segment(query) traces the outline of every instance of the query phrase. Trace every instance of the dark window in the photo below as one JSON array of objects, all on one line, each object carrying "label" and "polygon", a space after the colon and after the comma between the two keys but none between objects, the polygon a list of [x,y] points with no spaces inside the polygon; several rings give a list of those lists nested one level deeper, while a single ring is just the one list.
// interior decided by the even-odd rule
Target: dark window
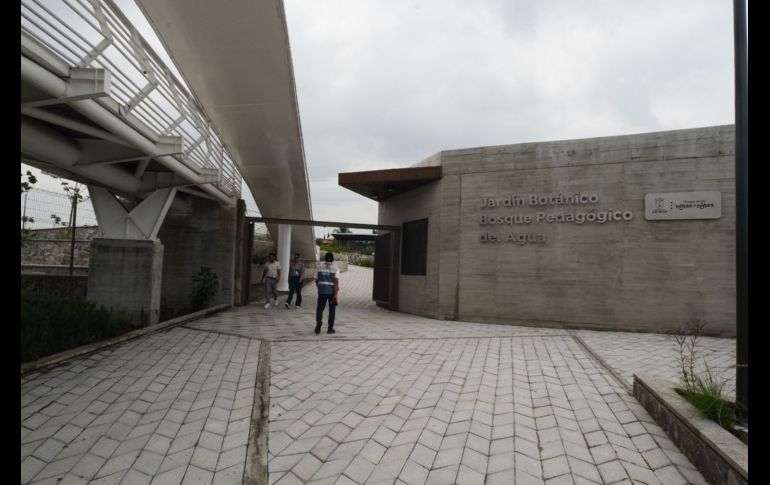
[{"label": "dark window", "polygon": [[420,220],[403,223],[402,240],[401,267],[401,274],[406,275],[426,275],[428,224],[428,219]]}]

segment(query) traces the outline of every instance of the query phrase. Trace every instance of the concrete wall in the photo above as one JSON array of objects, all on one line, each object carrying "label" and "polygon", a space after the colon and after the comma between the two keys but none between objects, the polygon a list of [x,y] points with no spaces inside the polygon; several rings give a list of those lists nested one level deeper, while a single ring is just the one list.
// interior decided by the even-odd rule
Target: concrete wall
[{"label": "concrete wall", "polygon": [[[428,218],[428,250],[425,276],[417,275],[402,275],[399,280],[398,297],[399,310],[408,313],[435,315],[435,310],[438,306],[439,300],[439,243],[441,236],[441,211],[440,182],[435,182],[415,189],[405,194],[387,199],[379,204],[379,220],[382,225],[399,225],[406,222]],[[400,274],[400,263],[394,270],[396,274]]]},{"label": "concrete wall", "polygon": [[125,309],[128,313],[134,324],[144,326],[158,323],[160,315],[161,281],[161,268],[164,263],[164,247],[159,241],[108,239],[94,239],[92,243],[88,282],[87,298],[108,308]]},{"label": "concrete wall", "polygon": [[158,236],[166,249],[164,256],[162,274],[161,309],[164,317],[175,316],[191,308],[190,296],[193,288],[192,276],[204,266],[210,267],[219,276],[219,292],[208,305],[231,304],[233,296],[233,286],[236,212],[235,208],[226,208],[214,201],[185,194],[178,193],[164,221]]},{"label": "concrete wall", "polygon": [[[30,239],[21,241],[21,263],[26,264],[51,265],[69,265],[71,246],[71,241],[65,240],[54,240]],[[75,240],[74,265],[79,266],[88,266],[90,255],[90,240]]]},{"label": "concrete wall", "polygon": [[[400,276],[403,311],[459,320],[538,325],[555,325],[659,331],[677,328],[692,316],[706,319],[708,333],[735,334],[735,265],[734,130],[733,125],[626,136],[489,147],[441,152],[440,157],[444,175],[441,181],[380,203],[380,222],[393,225],[426,216],[430,217],[428,277]],[[646,221],[644,215],[644,195],[652,192],[722,191],[722,217],[711,220]],[[528,225],[480,226],[480,216],[569,212],[588,209],[633,211],[633,220],[603,224],[533,223]],[[502,197],[508,194],[545,194],[587,192],[598,194],[598,204],[481,209],[481,197]],[[524,244],[480,242],[481,232],[542,234],[547,242]]]}]

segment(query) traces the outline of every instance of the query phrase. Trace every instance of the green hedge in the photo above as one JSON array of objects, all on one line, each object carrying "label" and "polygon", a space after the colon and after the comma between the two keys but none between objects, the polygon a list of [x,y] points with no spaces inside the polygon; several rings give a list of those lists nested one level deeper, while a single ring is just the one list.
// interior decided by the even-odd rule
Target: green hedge
[{"label": "green hedge", "polygon": [[335,254],[339,253],[343,253],[349,251],[348,247],[338,244],[331,244],[319,243],[318,245],[320,249],[321,255],[319,256],[323,259],[325,252],[331,252]]},{"label": "green hedge", "polygon": [[134,329],[129,323],[129,319],[122,311],[112,312],[103,306],[81,299],[42,295],[22,294],[21,301],[21,362],[26,362],[91,343],[113,337]]}]

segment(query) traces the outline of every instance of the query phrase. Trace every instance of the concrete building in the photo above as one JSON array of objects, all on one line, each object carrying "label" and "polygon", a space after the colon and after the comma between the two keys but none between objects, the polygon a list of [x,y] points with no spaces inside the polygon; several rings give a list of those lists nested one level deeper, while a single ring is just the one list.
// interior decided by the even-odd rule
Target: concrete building
[{"label": "concrete building", "polygon": [[[339,184],[379,202],[379,224],[402,227],[394,242],[393,273],[375,273],[375,286],[391,290],[390,306],[400,311],[449,320],[662,332],[679,328],[690,318],[704,319],[710,334],[735,335],[735,231],[734,127],[730,125],[634,135],[473,148],[441,152],[405,169],[339,174]],[[378,247],[377,259],[384,258]]]}]

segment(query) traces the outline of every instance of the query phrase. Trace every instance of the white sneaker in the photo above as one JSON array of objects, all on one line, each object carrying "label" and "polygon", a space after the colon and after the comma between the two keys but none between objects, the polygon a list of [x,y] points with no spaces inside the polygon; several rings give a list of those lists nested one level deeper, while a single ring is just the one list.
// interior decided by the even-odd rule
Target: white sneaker
[{"label": "white sneaker", "polygon": [[278,307],[278,305],[277,301],[278,300],[274,301],[274,307]]},{"label": "white sneaker", "polygon": [[270,303],[268,302],[269,303],[265,304],[264,308],[266,308],[266,309],[270,307]]},{"label": "white sneaker", "polygon": [[290,309],[290,304],[287,302],[284,303],[284,304],[287,309]]},{"label": "white sneaker", "polygon": [[296,309],[301,309],[301,306],[300,305],[296,305],[295,308]]}]

